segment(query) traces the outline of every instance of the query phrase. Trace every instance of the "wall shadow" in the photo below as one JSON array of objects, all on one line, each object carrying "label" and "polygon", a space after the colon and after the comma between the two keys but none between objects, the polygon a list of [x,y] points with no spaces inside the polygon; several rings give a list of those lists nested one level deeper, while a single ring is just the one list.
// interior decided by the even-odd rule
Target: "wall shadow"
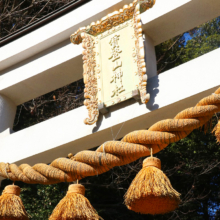
[{"label": "wall shadow", "polygon": [[158,75],[153,77],[149,79],[148,78],[147,85],[147,93],[151,94],[150,95],[150,99],[148,103],[146,105],[147,108],[152,111],[158,109],[159,109],[159,104],[155,103],[155,99],[157,95],[159,92],[159,79]]},{"label": "wall shadow", "polygon": [[[156,103],[156,97],[159,92],[159,80],[158,76],[156,76],[149,79],[148,78],[147,85],[147,93],[151,94],[150,95],[150,99],[148,103],[146,104],[146,108],[150,110],[151,111],[157,110],[159,108],[159,104]],[[143,105],[140,100],[138,101],[137,101],[133,99],[130,99],[113,106],[107,109],[110,111],[108,113],[104,115],[100,113],[98,121],[97,120],[96,125],[93,129],[92,131],[93,133],[98,132],[102,124],[104,118],[106,119],[111,117],[111,113],[120,109],[124,108],[137,102],[138,102],[139,105]],[[128,114],[130,114],[129,111]]]}]

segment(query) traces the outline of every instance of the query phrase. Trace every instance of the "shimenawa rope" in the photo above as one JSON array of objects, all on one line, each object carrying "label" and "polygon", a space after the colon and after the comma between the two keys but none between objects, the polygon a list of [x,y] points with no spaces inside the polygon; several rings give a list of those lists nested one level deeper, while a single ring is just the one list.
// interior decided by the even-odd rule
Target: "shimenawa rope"
[{"label": "shimenawa rope", "polygon": [[8,167],[7,163],[0,163],[0,175],[13,181],[22,181],[31,184],[53,184],[61,182],[71,182],[88,176],[92,176],[106,172],[116,166],[121,166],[132,162],[142,157],[150,155],[150,149],[152,148],[154,153],[157,153],[166,147],[171,143],[175,142],[187,136],[194,130],[204,125],[211,119],[213,114],[220,111],[220,87],[215,93],[203,99],[194,107],[186,109],[178,114],[172,119],[163,120],[156,123],[147,130],[134,131],[128,134],[120,141],[111,141],[103,143],[105,146],[101,145],[96,151],[87,151],[89,150],[82,151],[71,157],[71,159],[61,158],[56,159],[49,165],[41,163],[36,164],[32,167],[27,164],[23,164],[18,167],[16,164],[10,164]]}]

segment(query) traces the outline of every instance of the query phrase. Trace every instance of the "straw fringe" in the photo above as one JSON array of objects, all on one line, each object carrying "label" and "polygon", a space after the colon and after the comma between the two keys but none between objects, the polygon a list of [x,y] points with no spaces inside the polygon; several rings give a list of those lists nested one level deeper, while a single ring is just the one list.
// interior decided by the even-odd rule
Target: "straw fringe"
[{"label": "straw fringe", "polygon": [[155,167],[149,166],[142,169],[136,176],[125,195],[125,203],[128,208],[129,209],[142,214],[163,214],[175,210],[178,206],[180,202],[180,194],[175,190],[173,188],[169,180],[165,174],[159,169]]},{"label": "straw fringe", "polygon": [[220,143],[220,119],[214,128],[212,132],[213,133],[215,134],[216,139],[217,143]]},{"label": "straw fringe", "polygon": [[3,193],[3,194],[0,198],[0,219],[9,220],[28,220],[27,214],[22,202],[19,196],[12,194]]},{"label": "straw fringe", "polygon": [[59,203],[54,210],[49,220],[99,220],[100,218],[95,210],[90,203],[87,198],[80,194],[74,193],[67,193],[67,194]]}]

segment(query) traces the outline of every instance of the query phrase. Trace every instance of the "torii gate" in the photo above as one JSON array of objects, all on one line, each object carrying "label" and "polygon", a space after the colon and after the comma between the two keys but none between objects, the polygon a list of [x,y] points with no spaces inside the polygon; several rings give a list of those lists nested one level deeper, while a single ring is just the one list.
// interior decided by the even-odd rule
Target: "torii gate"
[{"label": "torii gate", "polygon": [[[17,105],[56,89],[82,78],[82,49],[80,45],[74,45],[70,43],[69,36],[79,28],[101,18],[107,14],[120,9],[126,4],[131,4],[130,0],[113,0],[109,1],[93,0],[34,31],[0,48],[0,92],[1,96],[0,113],[0,151],[0,161],[19,164],[24,163],[34,164],[39,162],[48,163],[59,156],[66,156],[70,151],[74,154],[81,150],[89,149],[112,139],[110,127],[115,135],[123,123],[127,123],[116,137],[120,138],[133,130],[149,128],[154,123],[162,119],[172,118],[180,111],[188,107],[194,106],[202,97],[212,94],[219,85],[220,78],[218,60],[220,53],[218,49],[157,76],[156,69],[155,46],[162,42],[218,16],[219,14],[220,2],[216,0],[209,1],[203,0],[184,0],[180,1],[170,0],[168,5],[164,0],[157,0],[157,4],[150,10],[141,14],[142,27],[145,35],[145,46],[148,81],[147,92],[152,96],[146,107],[131,99],[114,106],[107,115],[101,116],[93,126],[86,126],[83,121],[88,112],[84,106],[15,133],[11,132]],[[73,19],[76,15],[78,19]],[[87,10],[91,8],[95,10]]]}]

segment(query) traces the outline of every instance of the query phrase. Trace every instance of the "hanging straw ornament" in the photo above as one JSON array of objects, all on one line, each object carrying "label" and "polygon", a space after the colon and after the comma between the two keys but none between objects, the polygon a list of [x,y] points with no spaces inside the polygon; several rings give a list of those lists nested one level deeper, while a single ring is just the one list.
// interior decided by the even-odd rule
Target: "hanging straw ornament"
[{"label": "hanging straw ornament", "polygon": [[151,215],[160,214],[164,214],[174,210],[177,208],[180,202],[180,194],[172,188],[172,186],[169,180],[165,174],[161,170],[161,161],[157,158],[151,156],[147,158],[143,161],[143,167],[132,182],[125,196],[125,203],[128,208],[129,209],[142,214],[153,214]]},{"label": "hanging straw ornament", "polygon": [[9,185],[7,186],[6,186],[1,196],[0,197],[0,219],[9,220],[27,220],[29,219],[27,215],[27,213],[21,200],[19,196],[21,190],[19,186],[13,185]]},{"label": "hanging straw ornament", "polygon": [[214,133],[218,144],[219,142],[220,144],[220,120],[218,120],[218,122],[214,128],[212,132]]},{"label": "hanging straw ornament", "polygon": [[92,206],[86,197],[84,197],[85,193],[85,188],[83,185],[79,184],[73,184],[69,186],[67,194],[59,203],[55,208],[52,214],[49,219],[50,220],[97,220],[101,219],[98,215],[96,211]]}]

